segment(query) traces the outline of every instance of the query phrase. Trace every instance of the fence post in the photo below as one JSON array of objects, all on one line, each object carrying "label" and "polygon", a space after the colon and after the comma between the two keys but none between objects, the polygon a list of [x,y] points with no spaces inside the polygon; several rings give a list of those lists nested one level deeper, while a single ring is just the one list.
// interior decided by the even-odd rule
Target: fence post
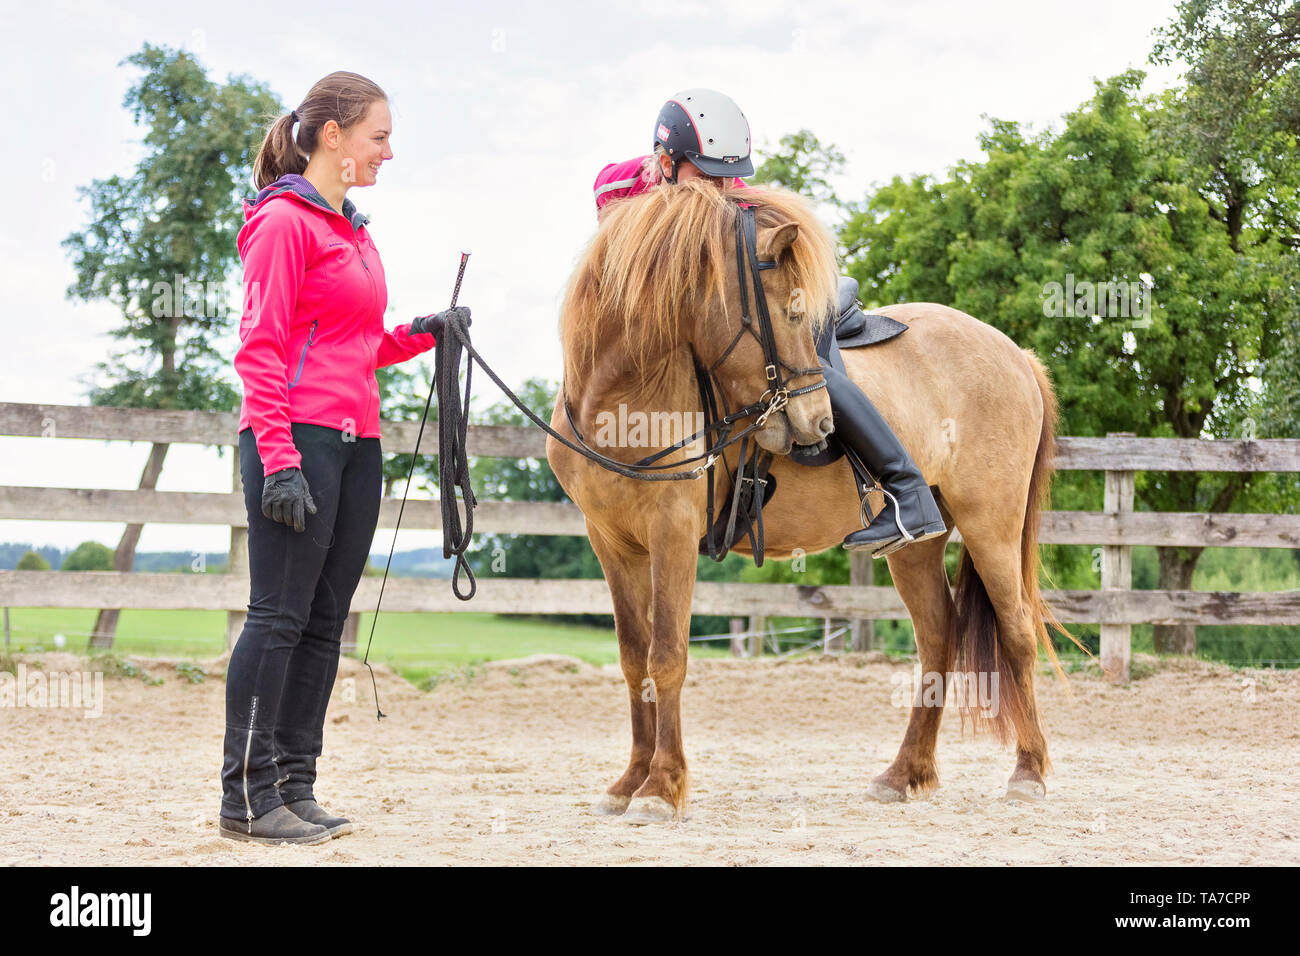
[{"label": "fence post", "polygon": [[743,634],[745,629],[745,623],[744,618],[734,617],[729,620],[729,629],[732,636],[730,643],[731,653],[733,657],[745,657],[745,642],[743,637],[739,636]]},{"label": "fence post", "polygon": [[[227,573],[246,581],[249,575],[247,543],[248,534],[247,529],[231,526],[230,543]],[[243,630],[247,615],[245,611],[228,611],[227,618],[225,645],[228,650],[233,648]],[[232,474],[232,491],[242,491],[242,482],[239,445],[232,446],[233,469]]]},{"label": "fence post", "polygon": [[347,654],[354,653],[357,649],[357,644],[360,622],[360,612],[352,612],[347,615],[341,637],[340,654]]},{"label": "fence post", "polygon": [[836,627],[837,622],[827,617],[824,621],[823,634],[823,654],[838,654],[844,652],[844,629]]},{"label": "fence post", "polygon": [[[1132,626],[1128,624],[1104,623],[1100,624],[1100,652],[1102,673],[1107,680],[1119,683],[1128,682],[1130,675]],[[1102,549],[1101,576],[1101,590],[1106,591],[1129,591],[1132,587],[1131,547],[1126,545],[1105,545]],[[1131,513],[1134,509],[1135,479],[1133,471],[1105,471],[1104,510],[1107,514]],[[1107,438],[1134,437],[1132,432],[1107,433]]]},{"label": "fence post", "polygon": [[765,617],[757,616],[749,618],[748,629],[751,635],[748,639],[749,651],[749,656],[753,658],[762,657],[764,641],[766,635],[767,623]]},{"label": "fence post", "polygon": [[[873,559],[868,552],[860,550],[850,551],[850,585],[855,586],[868,586],[873,584],[874,576]],[[851,650],[855,652],[866,652],[874,649],[875,640],[874,619],[855,619],[850,623],[851,633]]]}]

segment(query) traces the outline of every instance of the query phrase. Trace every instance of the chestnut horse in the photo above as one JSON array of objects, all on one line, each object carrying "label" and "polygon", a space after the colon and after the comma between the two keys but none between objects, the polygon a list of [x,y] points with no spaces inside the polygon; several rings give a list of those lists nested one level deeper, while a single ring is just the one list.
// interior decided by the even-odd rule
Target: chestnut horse
[{"label": "chestnut horse", "polygon": [[[885,344],[843,352],[845,366],[909,449],[935,493],[948,527],[960,528],[964,549],[954,595],[943,563],[946,535],[902,548],[887,557],[896,587],[912,618],[922,671],[933,675],[978,674],[998,690],[996,717],[981,722],[1018,748],[1007,796],[1029,799],[1044,796],[1048,754],[1034,695],[1039,645],[1057,663],[1043,618],[1055,623],[1038,590],[1038,509],[1050,482],[1056,412],[1053,390],[1041,362],[997,330],[962,312],[938,304],[912,303],[879,309],[909,329]],[[700,405],[692,355],[716,370],[718,384],[733,409],[754,402],[767,386],[759,340],[746,335],[726,354],[741,325],[735,233],[738,200],[755,206],[759,259],[776,261],[761,273],[779,356],[791,368],[818,367],[814,336],[830,314],[837,272],[831,238],[800,198],[782,190],[720,188],[705,182],[688,182],[621,201],[606,216],[570,280],[560,319],[566,373],[550,424],[567,439],[575,438],[563,405],[567,395],[577,429],[588,443],[603,433],[602,455],[633,464],[683,436],[611,441],[611,422],[685,420],[692,435]],[[548,437],[548,461],[566,492],[581,510],[610,589],[632,720],[631,761],[595,808],[640,823],[674,820],[686,804],[687,776],[680,711],[699,540],[707,528],[704,480],[640,481],[614,473]],[[794,444],[815,444],[833,429],[828,394],[819,388],[793,398],[752,436],[776,456],[771,467],[778,489],[764,510],[767,555],[779,558],[836,547],[862,520],[854,477],[845,459],[815,469],[785,458]],[[896,802],[937,787],[935,748],[944,694],[915,699],[898,757],[866,789],[874,799]],[[738,458],[733,444],[714,467],[721,501]],[[704,450],[699,440],[668,461]],[[790,382],[792,389],[818,380],[807,374]]]}]

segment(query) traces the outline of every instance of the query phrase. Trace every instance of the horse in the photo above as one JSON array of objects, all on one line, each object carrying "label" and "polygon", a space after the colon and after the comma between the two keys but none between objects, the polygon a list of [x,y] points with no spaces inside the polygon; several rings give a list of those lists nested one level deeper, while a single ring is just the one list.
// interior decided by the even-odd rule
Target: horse
[{"label": "horse", "polygon": [[[767,556],[783,558],[834,548],[863,521],[857,483],[845,458],[813,469],[790,460],[795,445],[816,446],[834,430],[826,389],[817,389],[816,336],[831,318],[838,272],[832,239],[803,199],[785,190],[688,182],[621,201],[611,209],[578,261],[566,290],[559,319],[565,374],[551,417],[552,429],[567,440],[588,440],[614,421],[664,421],[701,409],[695,366],[716,366],[716,382],[733,406],[767,393],[771,371],[758,337],[740,335],[743,268],[734,237],[741,204],[754,208],[758,258],[774,264],[760,273],[781,363],[801,371],[799,394],[766,416],[752,437],[774,456],[769,470],[778,489],[763,510]],[[985,322],[939,303],[904,303],[876,310],[908,326],[906,332],[882,344],[842,352],[846,368],[908,448],[935,494],[949,533],[901,548],[885,557],[913,624],[922,671],[941,681],[939,694],[913,698],[907,730],[895,760],[866,787],[867,798],[895,803],[937,788],[935,746],[948,684],[976,673],[998,689],[995,715],[964,702],[962,713],[1017,749],[1006,797],[1031,800],[1045,798],[1049,758],[1034,693],[1039,645],[1064,680],[1046,625],[1060,626],[1039,592],[1038,513],[1050,483],[1057,409],[1050,377],[1037,357]],[[550,436],[546,458],[568,496],[578,505],[610,590],[621,663],[629,697],[633,740],[628,766],[593,807],[635,823],[668,822],[681,817],[689,788],[679,705],[687,667],[690,611],[701,539],[707,524],[705,481],[642,482],[606,469]],[[610,442],[607,427],[600,454],[629,465],[671,442],[664,436]],[[712,466],[724,497],[738,457],[734,443],[696,473]],[[944,565],[945,544],[956,526],[964,544],[954,592]],[[680,451],[700,453],[701,438]],[[753,553],[745,541],[734,550]]]}]

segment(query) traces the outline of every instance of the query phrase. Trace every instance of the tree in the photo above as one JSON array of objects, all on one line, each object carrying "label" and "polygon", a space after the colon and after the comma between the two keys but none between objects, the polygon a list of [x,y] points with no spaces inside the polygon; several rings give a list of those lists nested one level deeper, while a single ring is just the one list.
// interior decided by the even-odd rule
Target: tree
[{"label": "tree", "polygon": [[105,545],[95,541],[86,541],[77,546],[62,563],[60,571],[105,571],[114,569],[114,552]]},{"label": "tree", "polygon": [[832,144],[822,144],[811,131],[804,129],[781,137],[777,150],[765,158],[749,181],[756,184],[773,184],[800,193],[816,202],[823,203],[842,209],[846,206],[836,195],[828,177],[841,173],[845,165],[845,156]]},{"label": "tree", "polygon": [[[238,198],[250,177],[254,152],[262,138],[265,118],[279,113],[279,101],[264,87],[245,78],[233,78],[223,85],[209,81],[202,68],[188,53],[147,45],[121,62],[144,71],[124,97],[124,105],[144,131],[144,156],[128,176],[115,175],[78,190],[91,204],[90,224],[64,241],[77,273],[67,295],[85,301],[104,298],[121,310],[122,322],[111,334],[132,344],[97,367],[104,383],[88,382],[91,404],[174,409],[231,409],[240,398],[225,371],[230,361],[213,346],[214,337],[229,327],[231,315],[223,296],[231,269],[238,263],[235,239],[243,217]],[[112,567],[129,572],[143,525],[128,524],[117,548]],[[92,646],[111,647],[119,610],[101,610],[92,635]],[[154,489],[169,445],[154,442],[138,487]]]},{"label": "tree", "polygon": [[[419,421],[423,414],[433,376],[432,367],[421,359],[410,363],[401,363],[377,369],[377,374],[383,419],[395,421]],[[437,445],[434,436],[438,413],[436,397],[429,405],[428,420],[413,478],[417,476],[427,485],[436,488],[438,475],[438,455],[429,453],[436,451]],[[383,465],[384,497],[391,497],[395,483],[406,480],[411,471],[411,455],[407,453],[385,455]]]},{"label": "tree", "polygon": [[[981,140],[985,160],[958,164],[947,181],[895,179],[871,197],[841,234],[865,298],[878,302],[943,301],[993,324],[1023,346],[1033,347],[1050,367],[1060,395],[1064,433],[1083,435],[1119,431],[1188,438],[1241,436],[1244,423],[1262,414],[1257,376],[1278,347],[1279,319],[1269,305],[1278,297],[1278,244],[1249,216],[1238,233],[1203,194],[1204,169],[1169,148],[1161,133],[1167,126],[1170,97],[1140,97],[1141,71],[1130,71],[1098,84],[1094,98],[1066,116],[1063,131],[1030,136],[1014,122],[993,120]],[[1140,475],[1137,492],[1141,506],[1160,511],[1226,511],[1242,498],[1253,476],[1171,472]],[[1159,548],[1161,588],[1189,589],[1201,548]],[[1157,628],[1157,650],[1190,653],[1194,646],[1194,628]],[[1087,486],[1069,477],[1061,484],[1076,491]]]},{"label": "tree", "polygon": [[16,565],[16,570],[28,570],[47,571],[51,569],[51,565],[44,557],[37,553],[29,550],[19,559]]}]

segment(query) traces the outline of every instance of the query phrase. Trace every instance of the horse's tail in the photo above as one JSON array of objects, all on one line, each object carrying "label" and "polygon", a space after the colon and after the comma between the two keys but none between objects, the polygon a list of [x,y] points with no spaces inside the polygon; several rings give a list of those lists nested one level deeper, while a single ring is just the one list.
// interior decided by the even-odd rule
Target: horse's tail
[{"label": "horse's tail", "polygon": [[[967,550],[963,547],[955,588],[955,635],[960,671],[983,675],[998,674],[998,713],[984,722],[1004,744],[1029,731],[1030,702],[1024,699],[1009,655],[999,652],[997,618],[991,601]],[[1021,577],[1024,606],[1031,616],[1036,638],[1063,683],[1066,679],[1048,630],[1048,625],[1079,643],[1062,625],[1040,593],[1038,531],[1042,506],[1046,499],[1054,471],[1055,431],[1058,419],[1057,399],[1046,369],[1031,350],[1022,350],[1033,372],[1042,401],[1043,413],[1039,439],[1030,477],[1020,544]],[[962,709],[964,714],[972,711],[969,706]]]},{"label": "horse's tail", "polygon": [[1031,613],[1037,639],[1062,682],[1068,685],[1048,629],[1049,625],[1086,652],[1086,648],[1065,628],[1042,596],[1040,588],[1040,560],[1038,536],[1042,506],[1048,500],[1051,480],[1055,470],[1055,434],[1059,416],[1057,398],[1047,370],[1032,350],[1024,349],[1024,353],[1033,371],[1043,403],[1043,420],[1029,487],[1021,544],[1021,564],[1026,604]]}]

